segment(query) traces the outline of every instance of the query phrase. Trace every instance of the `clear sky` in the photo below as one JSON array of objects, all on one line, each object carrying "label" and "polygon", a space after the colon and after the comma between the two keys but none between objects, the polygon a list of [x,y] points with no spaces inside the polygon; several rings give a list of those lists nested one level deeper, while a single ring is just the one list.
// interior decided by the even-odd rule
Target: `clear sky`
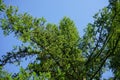
[{"label": "clear sky", "polygon": [[[4,0],[7,5],[11,5],[18,6],[19,8],[19,12],[21,13],[26,12],[30,14],[35,17],[40,17],[38,18],[42,17],[46,18],[47,22],[52,23],[59,24],[59,21],[65,16],[70,17],[75,23],[77,27],[80,34],[81,35],[83,35],[83,29],[85,29],[85,28],[88,23],[93,21],[93,20],[92,16],[97,12],[104,7],[108,5],[108,0]],[[3,35],[1,29],[0,32],[0,45],[1,43],[0,52],[0,56],[4,54],[8,51],[12,50],[13,45],[19,45],[20,43],[20,41],[16,40],[13,35],[13,34],[9,36],[5,37]],[[14,66],[10,66],[5,69],[11,72],[15,71],[17,69],[11,69],[15,67]],[[108,73],[109,74],[104,76],[107,77],[108,77],[112,74]],[[27,63],[22,64],[24,65]]]}]

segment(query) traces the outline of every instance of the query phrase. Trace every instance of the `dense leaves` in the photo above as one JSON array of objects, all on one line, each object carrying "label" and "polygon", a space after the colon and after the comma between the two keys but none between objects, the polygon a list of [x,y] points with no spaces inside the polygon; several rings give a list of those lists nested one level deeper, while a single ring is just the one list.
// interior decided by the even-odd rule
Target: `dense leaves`
[{"label": "dense leaves", "polygon": [[115,79],[120,79],[120,46],[120,1],[118,0],[109,0],[110,4],[106,7],[104,8],[93,16],[94,20],[94,23],[88,23],[87,28],[86,27],[84,36],[80,38],[79,34],[75,25],[73,21],[66,17],[63,18],[58,25],[49,23],[48,24],[44,18],[35,18],[30,15],[27,13],[19,14],[18,12],[18,8],[11,6],[5,6],[2,2],[2,0],[0,0],[0,8],[1,6],[0,13],[2,15],[0,18],[0,28],[4,31],[4,35],[8,35],[12,33],[14,33],[15,37],[23,42],[24,43],[20,46],[16,47],[10,52],[9,52],[0,59],[0,65],[3,66],[8,63],[13,63],[17,62],[20,63],[21,59],[30,56],[36,56],[36,57],[33,63],[29,63],[29,64],[25,70],[21,68],[20,72],[17,74],[13,76],[5,72],[0,69],[2,73],[0,76],[4,78],[12,79],[12,78],[17,79],[23,80],[24,79],[33,79],[37,80],[41,79],[64,80],[84,80],[82,79],[93,80],[93,79],[97,80],[101,79],[102,74],[108,69],[110,69],[114,72],[114,77],[110,79],[112,79],[117,80]]},{"label": "dense leaves", "polygon": [[118,58],[119,57],[120,49],[120,31],[119,33],[120,27],[120,17],[119,13],[120,9],[120,4],[119,0],[113,0],[115,1],[110,0],[110,3],[108,7],[102,9],[99,13],[95,14],[94,19],[94,23],[90,23],[86,29],[86,32],[81,43],[80,48],[83,49],[83,54],[86,56],[87,60],[86,64],[87,74],[88,77],[91,76],[90,78],[91,80],[96,77],[96,79],[99,79],[101,75],[104,71],[107,68],[112,69],[115,75],[114,79],[120,79],[119,74],[120,69],[119,68],[119,62],[120,62]]},{"label": "dense leaves", "polygon": [[13,32],[17,38],[25,43],[27,43],[27,45],[23,44],[23,46],[20,46],[11,52],[10,52],[5,56],[2,57],[1,64],[2,66],[6,64],[7,63],[12,63],[18,61],[20,61],[20,59],[30,55],[35,56],[37,55],[37,58],[36,58],[34,63],[30,63],[28,66],[28,70],[31,72],[35,72],[37,75],[41,75],[41,73],[46,73],[46,74],[50,73],[51,77],[51,79],[75,79],[82,79],[83,72],[82,69],[84,60],[81,54],[81,50],[78,47],[79,42],[80,38],[77,30],[75,25],[73,21],[66,17],[63,18],[58,26],[54,24],[46,23],[45,24],[46,20],[44,18],[40,18],[38,19],[33,17],[26,13],[22,14],[18,14],[17,12],[17,8],[10,6],[3,11],[5,15],[5,17],[1,18],[1,27],[4,32],[5,35],[8,35]]}]

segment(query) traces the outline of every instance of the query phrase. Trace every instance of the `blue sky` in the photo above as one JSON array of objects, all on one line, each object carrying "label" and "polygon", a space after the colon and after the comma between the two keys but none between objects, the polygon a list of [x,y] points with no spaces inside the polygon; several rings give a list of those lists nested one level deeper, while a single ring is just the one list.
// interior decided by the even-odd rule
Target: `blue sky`
[{"label": "blue sky", "polygon": [[[92,16],[97,12],[104,7],[108,5],[108,0],[5,0],[5,2],[7,5],[11,5],[18,6],[19,8],[19,12],[21,13],[26,12],[30,14],[35,17],[40,17],[38,18],[42,17],[46,18],[47,22],[52,23],[59,24],[59,21],[65,16],[70,17],[75,23],[77,27],[80,34],[81,35],[83,35],[83,28],[84,30],[86,26],[89,22],[93,22],[93,20]],[[20,41],[16,40],[16,37],[15,39],[12,33],[10,36],[4,37],[1,30],[0,31],[0,43],[2,46],[0,47],[0,51],[1,55],[5,54],[6,52],[12,50],[12,47],[15,45],[19,45],[20,43]],[[14,66],[10,66],[5,69],[11,72],[15,71],[17,69],[11,69],[9,68],[14,68]],[[111,75],[112,74],[108,72],[108,73],[109,74],[104,76],[107,77]],[[27,63],[22,64],[24,65]]]},{"label": "blue sky", "polygon": [[35,17],[42,17],[46,18],[48,22],[54,23],[58,24],[61,19],[65,16],[67,16],[71,18],[75,23],[78,28],[78,29],[82,36],[82,34],[83,30],[87,24],[88,22],[92,22],[92,16],[97,12],[104,7],[108,5],[108,1],[106,0],[33,0],[35,1],[31,0],[6,0],[4,1],[8,4],[11,4],[19,7],[20,12],[27,12]]}]

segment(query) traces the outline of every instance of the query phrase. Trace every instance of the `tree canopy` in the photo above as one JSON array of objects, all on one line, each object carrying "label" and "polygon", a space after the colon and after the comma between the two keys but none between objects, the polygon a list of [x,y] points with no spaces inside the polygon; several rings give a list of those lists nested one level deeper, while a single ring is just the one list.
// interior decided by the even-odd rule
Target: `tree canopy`
[{"label": "tree canopy", "polygon": [[41,79],[46,80],[46,79],[55,80],[53,79],[62,80],[93,80],[93,79],[97,80],[101,79],[102,74],[108,69],[112,70],[114,74],[113,80],[119,80],[120,78],[120,24],[120,0],[109,0],[109,5],[94,15],[94,22],[92,23],[88,23],[87,27],[85,30],[85,34],[81,38],[76,27],[74,23],[70,18],[66,17],[63,18],[58,25],[49,23],[46,22],[46,19],[42,18],[35,18],[27,13],[18,13],[18,8],[13,6],[7,6],[2,2],[4,1],[0,0],[0,27],[3,31],[6,36],[11,35],[9,34],[14,33],[15,37],[19,40],[23,42],[23,44],[14,48],[0,59],[0,66],[2,67],[8,63],[12,63],[12,64],[16,62],[20,63],[21,59],[24,58],[32,56],[36,56],[34,62],[30,63],[29,64],[26,69],[21,68],[20,72],[16,75],[12,75],[4,71],[0,67],[0,73],[1,71],[0,77],[4,79],[13,79],[17,80],[30,79],[37,80]]}]

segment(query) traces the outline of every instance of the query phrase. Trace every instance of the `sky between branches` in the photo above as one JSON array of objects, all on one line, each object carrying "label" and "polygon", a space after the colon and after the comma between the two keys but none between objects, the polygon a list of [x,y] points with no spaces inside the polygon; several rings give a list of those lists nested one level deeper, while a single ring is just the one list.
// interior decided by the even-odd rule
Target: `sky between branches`
[{"label": "sky between branches", "polygon": [[[20,14],[21,13],[26,12],[35,17],[39,17],[38,18],[42,17],[46,18],[47,22],[52,23],[59,24],[59,21],[65,16],[70,17],[75,23],[81,36],[82,36],[84,32],[83,30],[89,22],[93,22],[93,20],[92,16],[99,11],[99,10],[108,5],[108,0],[4,0],[4,1],[7,5],[11,5],[18,6]],[[14,38],[13,34],[9,35],[11,36],[4,37],[4,36],[1,29],[0,32],[0,45],[1,43],[0,52],[0,56],[11,50],[14,45],[19,45],[21,42]],[[14,72],[18,71],[18,68],[14,68],[16,67],[12,65],[10,67],[9,64],[4,68],[10,72]],[[112,75],[111,74],[110,72],[106,72],[108,73],[104,75],[104,77],[108,77]],[[28,62],[23,62],[25,63],[21,64],[25,66],[27,63]]]}]

